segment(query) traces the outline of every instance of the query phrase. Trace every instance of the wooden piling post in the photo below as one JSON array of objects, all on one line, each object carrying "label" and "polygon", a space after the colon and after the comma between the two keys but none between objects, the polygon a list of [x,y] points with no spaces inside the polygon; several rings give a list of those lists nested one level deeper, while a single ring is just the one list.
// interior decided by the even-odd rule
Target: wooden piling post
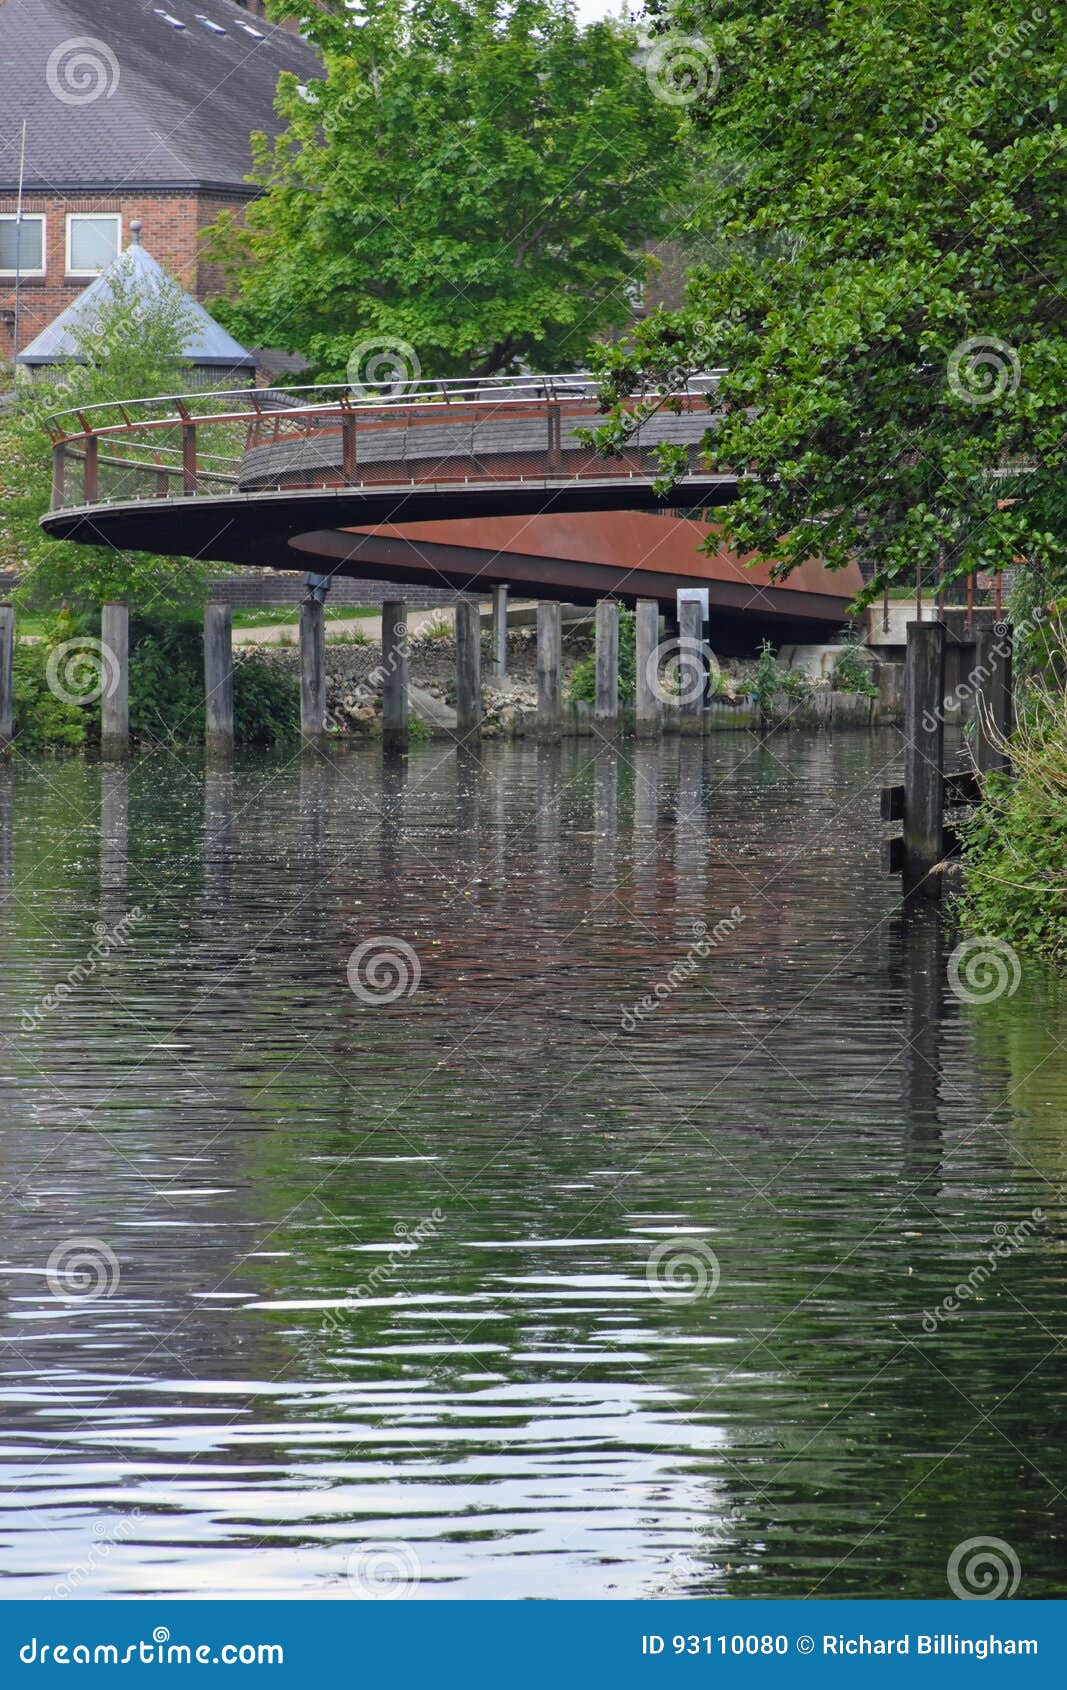
[{"label": "wooden piling post", "polygon": [[679,725],[681,733],[696,734],[702,731],[707,682],[704,660],[703,627],[703,607],[697,599],[682,599],[679,608],[679,624],[680,646],[678,672],[680,689],[679,704]]},{"label": "wooden piling post", "polygon": [[492,593],[491,653],[491,671],[494,679],[501,681],[506,680],[507,670],[507,624],[508,588],[506,584],[493,586]]},{"label": "wooden piling post", "polygon": [[409,734],[409,669],[407,639],[406,605],[404,601],[391,600],[383,602],[382,613],[382,739],[385,750],[402,750],[407,747]]},{"label": "wooden piling post", "polygon": [[595,625],[595,717],[600,730],[611,732],[617,728],[619,712],[618,677],[619,671],[619,605],[614,600],[601,600],[596,604]]},{"label": "wooden piling post", "polygon": [[659,606],[657,601],[644,599],[636,603],[636,659],[635,732],[638,737],[652,737],[661,730],[661,701],[658,682]]},{"label": "wooden piling post", "polygon": [[1002,744],[1013,728],[1012,658],[1013,632],[1011,625],[1002,623],[994,627],[984,627],[979,630],[976,645],[976,733],[974,757],[976,767],[981,775],[1003,772],[1008,768],[1008,758]]},{"label": "wooden piling post", "polygon": [[944,769],[943,756],[944,729],[943,719],[945,651],[945,626],[937,621],[908,623],[905,674],[905,742],[903,844],[903,888],[905,896],[940,897],[941,877],[934,871],[943,858]]},{"label": "wooden piling post", "polygon": [[101,638],[103,649],[101,654],[103,687],[101,698],[101,756],[108,760],[121,760],[129,755],[129,612],[125,602],[117,600],[106,603],[102,609]]},{"label": "wooden piling post", "polygon": [[561,608],[559,602],[538,602],[537,609],[536,670],[537,674],[537,735],[543,741],[559,740],[561,731],[560,714],[560,688],[562,655]]},{"label": "wooden piling post", "polygon": [[13,713],[15,629],[15,618],[13,606],[0,603],[0,748],[12,743],[14,730]]},{"label": "wooden piling post", "polygon": [[455,611],[456,651],[456,700],[457,730],[461,736],[480,733],[482,716],[481,703],[481,673],[480,613],[478,605],[470,601],[459,601]]},{"label": "wooden piling post", "polygon": [[311,746],[320,744],[323,738],[326,702],[325,638],[324,605],[316,600],[302,602],[299,611],[301,736],[305,744]]},{"label": "wooden piling post", "polygon": [[235,728],[234,693],[234,670],[232,640],[232,611],[228,604],[210,601],[205,608],[204,636],[205,716],[205,752],[209,758],[228,758],[233,753]]}]

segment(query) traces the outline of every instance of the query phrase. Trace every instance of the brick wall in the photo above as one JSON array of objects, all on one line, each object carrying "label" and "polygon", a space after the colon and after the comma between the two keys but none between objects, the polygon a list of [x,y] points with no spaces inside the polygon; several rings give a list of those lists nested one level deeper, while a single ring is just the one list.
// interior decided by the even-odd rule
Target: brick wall
[{"label": "brick wall", "polygon": [[[219,266],[204,262],[200,246],[201,231],[225,208],[244,209],[246,196],[220,192],[196,196],[170,192],[154,195],[27,195],[22,206],[25,214],[43,213],[46,218],[45,276],[22,279],[20,344],[23,348],[85,289],[88,280],[66,276],[66,215],[79,212],[117,212],[122,216],[121,239],[123,249],[131,243],[130,224],[138,218],[142,224],[141,243],[164,270],[190,292],[201,298],[221,291],[223,280]],[[0,312],[14,309],[14,279],[5,277],[0,278]],[[0,319],[0,360],[10,359],[13,351],[13,329]],[[13,197],[0,195],[0,212],[15,213],[18,204]]]},{"label": "brick wall", "polygon": [[[210,596],[219,602],[246,609],[273,605],[290,606],[299,603],[304,593],[304,576],[296,573],[246,570],[239,574],[222,578],[211,583]],[[401,586],[389,583],[336,577],[326,602],[331,607],[377,605],[390,598],[402,598],[414,609],[448,607],[469,596],[448,590],[416,585]]]}]

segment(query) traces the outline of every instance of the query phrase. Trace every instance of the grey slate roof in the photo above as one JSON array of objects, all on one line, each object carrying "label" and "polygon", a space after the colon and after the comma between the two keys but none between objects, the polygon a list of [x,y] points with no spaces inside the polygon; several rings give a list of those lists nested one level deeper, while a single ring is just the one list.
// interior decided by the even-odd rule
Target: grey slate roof
[{"label": "grey slate roof", "polygon": [[[140,244],[133,244],[117,259],[27,346],[16,357],[16,363],[33,366],[52,364],[77,357],[77,344],[70,331],[81,320],[89,320],[112,297],[115,273],[123,270],[140,296],[147,298],[165,286],[177,286]],[[190,321],[190,329],[183,348],[183,356],[195,365],[255,370],[256,359],[219,325],[197,300],[184,294]]]},{"label": "grey slate roof", "polygon": [[[322,75],[320,60],[304,41],[227,0],[0,0],[0,192],[10,193],[17,184],[21,122],[27,120],[26,187],[32,194],[53,189],[113,194],[158,189],[241,188],[251,164],[250,132],[279,130],[273,104],[279,73],[290,70],[304,83]],[[179,20],[186,27],[175,29],[161,13]],[[84,97],[95,87],[103,90],[93,99]]]}]

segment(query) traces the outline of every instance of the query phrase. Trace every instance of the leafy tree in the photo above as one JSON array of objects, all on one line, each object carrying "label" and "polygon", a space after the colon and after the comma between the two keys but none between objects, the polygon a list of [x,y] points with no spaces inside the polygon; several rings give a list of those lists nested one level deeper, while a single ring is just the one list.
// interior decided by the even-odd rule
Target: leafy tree
[{"label": "leafy tree", "polygon": [[147,298],[134,277],[120,266],[112,278],[111,296],[97,312],[84,312],[71,326],[75,353],[54,380],[18,383],[8,404],[0,411],[0,563],[20,575],[19,599],[29,607],[55,607],[65,602],[78,612],[93,611],[109,598],[123,596],[140,609],[164,609],[202,600],[209,571],[207,566],[184,559],[166,558],[52,540],[38,526],[51,501],[51,453],[46,421],[54,413],[97,404],[170,393],[180,384],[189,308],[182,290],[167,280]]},{"label": "leafy tree", "polygon": [[[779,575],[818,555],[835,568],[858,556],[889,578],[923,567],[928,581],[941,559],[948,574],[1005,566],[1021,555],[1051,583],[1067,564],[1064,404],[1067,388],[1063,277],[1067,250],[1065,134],[1059,110],[1067,62],[1067,7],[990,1],[902,7],[890,0],[652,0],[664,52],[682,36],[701,38],[722,72],[689,103],[690,137],[702,147],[705,194],[690,216],[688,237],[701,250],[683,309],[647,318],[626,345],[602,348],[598,358],[609,398],[674,390],[688,372],[725,367],[718,411],[706,441],[715,466],[753,472],[723,517],[727,542],[777,561]],[[601,443],[619,442],[626,423],[617,415]],[[663,452],[666,477],[679,469],[678,453]]]},{"label": "leafy tree", "polygon": [[358,379],[572,367],[584,359],[590,338],[625,325],[650,262],[642,244],[660,229],[664,203],[684,169],[678,108],[656,97],[635,55],[636,37],[618,22],[579,27],[568,0],[368,0],[357,16],[348,6],[279,0],[277,14],[295,14],[324,59],[325,77],[304,87],[283,77],[277,107],[289,126],[276,144],[257,138],[254,177],[266,192],[249,210],[245,227],[225,215],[215,228],[213,253],[228,265],[239,290],[236,303],[217,307],[237,334],[300,353],[324,379],[342,379],[355,348]]}]

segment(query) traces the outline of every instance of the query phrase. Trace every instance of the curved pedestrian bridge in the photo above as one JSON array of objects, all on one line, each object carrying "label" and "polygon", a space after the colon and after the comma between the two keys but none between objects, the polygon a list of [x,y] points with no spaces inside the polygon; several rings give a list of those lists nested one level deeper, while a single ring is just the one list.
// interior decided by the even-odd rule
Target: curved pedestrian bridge
[{"label": "curved pedestrian bridge", "polygon": [[[597,451],[584,435],[605,421],[593,377],[579,374],[425,382],[372,393],[345,387],[213,392],[91,407],[53,417],[53,504],[42,525],[55,538],[246,565],[468,588],[506,582],[543,597],[587,601],[606,594],[634,597],[650,594],[672,604],[679,585],[717,583],[722,561],[702,554],[692,533],[665,554],[663,525],[652,540],[613,537],[606,513],[661,512],[673,506],[703,515],[736,497],[736,476],[709,470],[701,444],[714,419],[720,373],[703,374],[672,393],[642,392],[626,402],[634,423],[623,449],[610,456]],[[813,567],[820,579],[763,584],[758,598],[762,611],[834,625],[858,584]],[[657,447],[683,447],[686,465],[668,497],[655,490],[661,473]],[[591,512],[605,515],[599,551],[565,525],[589,523]],[[726,571],[739,577],[725,597],[737,612],[753,593],[735,559]],[[490,530],[502,518],[525,519],[506,545]],[[433,525],[434,539],[421,546],[419,530]]]}]

